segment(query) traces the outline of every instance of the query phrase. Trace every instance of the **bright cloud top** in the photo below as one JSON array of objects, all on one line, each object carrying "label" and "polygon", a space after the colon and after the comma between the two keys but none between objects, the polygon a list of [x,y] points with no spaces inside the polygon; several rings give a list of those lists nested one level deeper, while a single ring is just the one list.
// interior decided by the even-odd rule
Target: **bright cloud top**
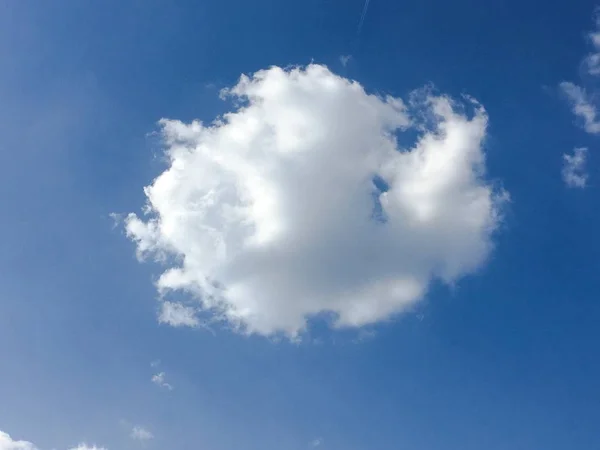
[{"label": "bright cloud top", "polygon": [[[139,258],[152,256],[169,266],[156,283],[162,295],[175,290],[186,291],[194,299],[179,309],[168,303],[168,311],[175,324],[195,325],[188,312],[208,312],[245,332],[267,335],[281,332],[293,338],[306,328],[308,318],[325,313],[331,316],[335,327],[358,327],[387,319],[423,298],[433,278],[451,283],[481,266],[492,248],[491,235],[498,226],[501,205],[507,194],[494,189],[485,179],[485,160],[482,148],[488,119],[484,107],[469,99],[470,116],[447,98],[422,91],[413,95],[408,107],[401,99],[368,95],[360,84],[335,75],[321,64],[287,70],[275,67],[242,77],[237,85],[224,93],[236,100],[237,108],[208,126],[197,121],[187,124],[174,120],[161,120],[170,166],[146,188],[147,216],[144,220],[131,213],[126,220],[127,235],[136,242]],[[412,148],[403,148],[395,138],[411,127],[421,135]]]},{"label": "bright cloud top", "polygon": [[[31,443],[31,442],[19,440],[13,440],[9,434],[0,431],[0,450],[38,450],[38,447]],[[85,444],[81,444],[69,450],[107,450],[100,447],[93,446],[89,446]]]},{"label": "bright cloud top", "polygon": [[31,443],[26,441],[17,441],[12,439],[10,435],[1,431],[0,432],[0,450],[34,450],[38,449]]}]

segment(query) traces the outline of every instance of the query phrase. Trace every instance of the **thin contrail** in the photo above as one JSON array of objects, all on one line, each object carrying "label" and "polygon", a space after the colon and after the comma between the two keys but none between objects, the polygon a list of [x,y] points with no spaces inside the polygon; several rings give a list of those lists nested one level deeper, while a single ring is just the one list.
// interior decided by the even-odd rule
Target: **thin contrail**
[{"label": "thin contrail", "polygon": [[360,34],[368,9],[370,2],[370,0],[365,0],[365,2],[358,26],[358,28],[357,33]]}]

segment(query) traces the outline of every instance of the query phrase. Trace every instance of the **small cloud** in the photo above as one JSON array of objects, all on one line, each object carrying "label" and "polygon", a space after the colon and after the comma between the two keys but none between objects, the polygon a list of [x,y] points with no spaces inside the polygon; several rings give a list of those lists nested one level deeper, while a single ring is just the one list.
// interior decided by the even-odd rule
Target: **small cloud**
[{"label": "small cloud", "polygon": [[81,443],[83,444],[80,444],[76,447],[69,449],[72,450],[106,450],[106,448],[102,447],[98,447],[94,445],[90,446],[86,445],[88,444]]},{"label": "small cloud", "polygon": [[566,185],[571,188],[585,188],[588,177],[586,170],[587,152],[587,148],[575,148],[572,154],[563,154],[563,163],[562,176]]},{"label": "small cloud", "polygon": [[319,437],[310,442],[310,447],[317,447],[322,445],[324,441],[323,438]]},{"label": "small cloud", "polygon": [[[30,442],[22,440],[16,440],[12,439],[10,435],[0,430],[0,450],[39,450],[37,446]],[[107,450],[103,447],[98,447],[95,445],[90,446],[86,444],[82,443],[77,446],[68,450]]]},{"label": "small cloud", "polygon": [[360,343],[365,342],[372,339],[376,336],[376,334],[374,330],[364,329],[360,329],[362,330],[359,330],[358,334],[354,341],[356,343]]},{"label": "small cloud", "polygon": [[123,214],[115,213],[114,212],[109,214],[109,216],[113,223],[112,225],[112,229],[114,229],[118,227],[122,224],[124,219],[124,215]]},{"label": "small cloud", "polygon": [[[598,118],[598,91],[594,88],[588,89],[593,93],[590,94],[583,88],[571,82],[561,82],[560,87],[571,103],[573,113],[577,116],[582,119],[582,125],[585,131],[591,134],[600,134],[600,121]],[[588,33],[587,37],[593,49],[583,60],[582,65],[589,75],[595,77],[600,75],[600,15],[598,14],[600,10],[596,10],[596,29]]]},{"label": "small cloud", "polygon": [[161,372],[152,376],[151,381],[155,384],[160,387],[168,390],[172,390],[174,389],[172,385],[170,383],[166,382],[166,376],[165,372]]},{"label": "small cloud", "polygon": [[180,303],[165,301],[162,305],[158,320],[159,320],[159,323],[164,323],[176,327],[185,326],[192,327],[196,327],[199,325],[199,321],[196,315],[196,311],[193,307],[186,306]]},{"label": "small cloud", "polygon": [[348,65],[352,58],[352,55],[343,55],[339,58],[343,67],[345,67]]},{"label": "small cloud", "polygon": [[152,368],[156,368],[156,367],[160,366],[161,362],[160,359],[156,359],[158,360],[153,360],[150,364],[150,365]]},{"label": "small cloud", "polygon": [[146,441],[150,440],[154,438],[154,436],[151,432],[144,428],[139,426],[135,426],[132,430],[130,436],[132,439],[140,441]]},{"label": "small cloud", "polygon": [[600,75],[600,15],[596,14],[596,29],[588,34],[589,41],[591,42],[594,51],[587,55],[585,59],[585,64],[587,67],[588,73],[595,76]]},{"label": "small cloud", "polygon": [[600,122],[597,118],[598,112],[592,98],[589,97],[584,89],[574,83],[568,82],[563,82],[559,85],[561,89],[571,103],[573,114],[583,119],[583,127],[585,131],[591,134],[596,134],[600,133]]}]

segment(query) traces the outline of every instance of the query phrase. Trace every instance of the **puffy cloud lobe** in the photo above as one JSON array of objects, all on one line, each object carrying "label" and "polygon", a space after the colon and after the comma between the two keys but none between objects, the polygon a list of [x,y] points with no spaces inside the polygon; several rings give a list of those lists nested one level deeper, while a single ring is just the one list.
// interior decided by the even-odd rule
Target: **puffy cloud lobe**
[{"label": "puffy cloud lobe", "polygon": [[[146,190],[148,217],[144,220],[131,213],[126,220],[127,235],[136,242],[140,259],[152,255],[169,266],[156,283],[162,294],[181,289],[198,301],[180,307],[209,313],[246,332],[267,335],[283,333],[293,338],[305,329],[309,318],[323,313],[331,315],[335,327],[358,327],[390,318],[422,298],[434,277],[450,283],[479,268],[492,248],[491,237],[497,226],[505,193],[496,190],[485,180],[483,144],[488,117],[482,106],[469,99],[474,114],[460,113],[451,99],[422,92],[409,108],[401,99],[368,95],[360,84],[335,75],[321,64],[287,70],[275,67],[242,77],[237,85],[224,93],[236,100],[237,108],[209,125],[197,121],[187,124],[174,120],[161,120],[169,166]],[[402,148],[395,137],[411,127],[421,132],[413,149]],[[194,325],[187,318],[173,324]]]},{"label": "puffy cloud lobe", "polygon": [[[0,450],[40,450],[35,445],[30,442],[26,441],[22,441],[13,440],[10,435],[4,432],[0,431]],[[93,446],[89,446],[85,444],[81,444],[76,447],[71,448],[70,450],[106,450],[105,448]]]},{"label": "puffy cloud lobe", "polygon": [[586,170],[587,148],[574,148],[572,155],[566,154],[563,155],[563,165],[562,174],[564,182],[568,187],[575,188],[585,188],[587,183],[588,176]]},{"label": "puffy cloud lobe", "polygon": [[32,443],[25,441],[19,441],[13,440],[9,434],[0,431],[0,450],[38,450]]}]

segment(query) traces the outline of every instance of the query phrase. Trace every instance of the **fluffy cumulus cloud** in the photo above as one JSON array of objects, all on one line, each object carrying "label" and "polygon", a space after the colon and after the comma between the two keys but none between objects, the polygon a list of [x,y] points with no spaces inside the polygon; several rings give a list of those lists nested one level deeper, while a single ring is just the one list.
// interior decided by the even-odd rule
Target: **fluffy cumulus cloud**
[{"label": "fluffy cumulus cloud", "polygon": [[[0,431],[0,450],[39,450],[36,446],[30,442],[21,440],[16,440],[12,439],[10,435],[4,432]],[[81,444],[76,447],[71,448],[70,450],[106,450],[105,448],[94,446],[89,446],[85,444]]]},{"label": "fluffy cumulus cloud", "polygon": [[424,89],[410,95],[410,101],[368,94],[359,83],[335,75],[324,66],[314,65],[286,70],[275,67],[244,77],[223,95],[233,98],[234,109],[210,124],[163,119],[161,123],[169,166],[145,190],[147,201],[145,217],[130,213],[125,221],[128,236],[135,241],[139,258],[153,257],[167,266],[156,283],[163,299],[172,291],[183,291],[188,301],[165,301],[160,320],[175,325],[196,325],[199,313],[223,321],[244,332],[271,335],[278,332],[294,338],[305,329],[311,316],[327,317],[334,327],[359,327],[387,319],[421,300],[435,278],[450,284],[477,270],[488,257],[506,193],[497,189],[486,179],[484,147],[488,117],[483,107],[470,98],[462,105]]},{"label": "fluffy cumulus cloud", "polygon": [[563,154],[563,165],[562,174],[564,182],[568,187],[577,188],[585,188],[588,177],[586,169],[587,152],[587,148],[575,148],[571,154]]},{"label": "fluffy cumulus cloud", "polygon": [[4,432],[0,431],[0,450],[37,450],[37,448],[30,442],[19,440],[13,440],[10,435]]}]

